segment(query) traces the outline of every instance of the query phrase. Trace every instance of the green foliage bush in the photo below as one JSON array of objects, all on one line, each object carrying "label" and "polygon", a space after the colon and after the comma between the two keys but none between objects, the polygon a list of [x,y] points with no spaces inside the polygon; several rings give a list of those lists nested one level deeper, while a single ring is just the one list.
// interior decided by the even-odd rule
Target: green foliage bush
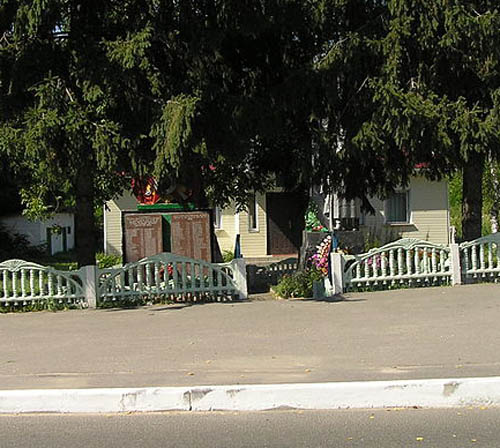
[{"label": "green foliage bush", "polygon": [[312,297],[313,293],[313,282],[321,280],[324,278],[320,271],[314,268],[298,271],[291,275],[284,275],[278,284],[278,285],[273,288],[275,293],[279,296],[286,299],[293,297]]},{"label": "green foliage bush", "polygon": [[108,254],[102,253],[104,252],[100,252],[96,254],[96,260],[98,267],[102,269],[106,268],[110,268],[117,265],[121,265],[122,263],[122,257],[118,255]]},{"label": "green foliage bush", "polygon": [[36,301],[25,303],[24,305],[22,301],[17,304],[7,303],[0,306],[0,314],[29,312],[50,311],[52,312],[63,311],[74,309],[80,309],[82,305],[76,304],[60,303],[60,300],[51,299],[46,300]]},{"label": "green foliage bush", "polygon": [[226,250],[222,252],[223,261],[226,263],[231,262],[234,258],[234,253],[230,250]]}]

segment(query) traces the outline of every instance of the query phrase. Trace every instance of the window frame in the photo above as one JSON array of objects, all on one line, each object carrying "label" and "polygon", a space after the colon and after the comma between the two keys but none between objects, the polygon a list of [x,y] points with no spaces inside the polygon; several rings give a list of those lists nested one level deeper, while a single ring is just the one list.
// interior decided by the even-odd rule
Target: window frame
[{"label": "window frame", "polygon": [[214,229],[217,230],[221,230],[223,229],[222,222],[222,208],[219,206],[215,206],[213,210],[214,222]]},{"label": "window frame", "polygon": [[[255,232],[259,232],[259,219],[257,194],[253,193],[250,198],[248,208],[248,230],[250,233]],[[253,213],[252,212],[250,205],[254,204],[253,205]],[[252,222],[252,221],[255,221],[253,227]],[[252,217],[252,213],[254,216],[255,217]]]},{"label": "window frame", "polygon": [[[387,198],[384,202],[384,220],[385,224],[393,226],[404,225],[412,225],[412,213],[410,205],[411,196],[410,193],[410,189],[399,189],[394,192],[394,194]],[[405,194],[406,206],[405,214],[407,219],[403,221],[394,221],[389,219],[389,202],[395,194]]]}]

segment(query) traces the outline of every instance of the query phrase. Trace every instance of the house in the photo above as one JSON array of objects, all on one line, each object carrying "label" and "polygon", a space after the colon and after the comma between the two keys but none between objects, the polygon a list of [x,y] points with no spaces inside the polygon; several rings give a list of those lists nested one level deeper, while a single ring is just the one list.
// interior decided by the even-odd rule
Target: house
[{"label": "house", "polygon": [[[371,204],[375,210],[375,215],[361,213],[359,205],[354,201],[349,202],[334,200],[332,206],[333,224],[346,223],[363,234],[363,238],[373,243],[383,244],[401,238],[413,238],[426,240],[438,244],[450,244],[450,220],[448,200],[448,186],[446,181],[430,181],[422,177],[412,177],[408,188],[397,190],[389,199],[369,198]],[[248,206],[248,211],[236,212],[234,207],[216,211],[215,233],[222,251],[233,249],[236,234],[240,233],[242,254],[248,258],[270,258],[286,255],[296,255],[300,245],[302,229],[295,227],[298,201],[294,199],[294,194],[273,192],[254,196]]]},{"label": "house", "polygon": [[50,219],[43,221],[31,221],[20,214],[11,214],[0,217],[0,223],[4,225],[7,231],[24,236],[32,246],[39,246],[46,245],[48,253],[52,255],[57,253],[66,251],[74,248],[75,241],[74,240],[74,215],[71,213],[57,213]]},{"label": "house", "polygon": [[[446,181],[432,182],[420,177],[413,177],[407,189],[397,191],[393,196],[386,200],[371,197],[370,201],[375,210],[375,215],[363,215],[355,202],[349,204],[338,202],[334,203],[333,212],[337,221],[347,220],[355,225],[367,238],[371,237],[382,244],[400,238],[414,238],[423,239],[440,244],[448,244],[450,237],[450,223],[448,201],[448,189]],[[236,235],[240,235],[241,252],[245,258],[271,260],[297,255],[302,239],[302,229],[296,215],[301,212],[299,199],[292,193],[274,191],[263,194],[259,193],[252,196],[246,210],[238,211],[234,205],[221,209],[216,207],[213,214],[215,234],[221,253],[234,250]],[[104,211],[105,253],[121,255],[123,252],[123,240],[122,217],[124,212],[137,210],[137,200],[129,193],[120,198],[107,203]]]},{"label": "house", "polygon": [[[293,193],[271,193],[254,195],[247,211],[236,212],[235,207],[231,206],[223,210],[216,208],[213,213],[215,234],[220,251],[233,251],[237,234],[240,234],[242,254],[246,257],[261,257],[266,256],[267,252],[271,255],[296,255],[300,242],[302,230],[295,219],[298,211]],[[104,207],[104,249],[107,254],[123,255],[124,247],[123,216],[130,212],[137,211],[138,203],[135,197],[130,193],[126,193],[120,197],[107,202]]]},{"label": "house", "polygon": [[360,229],[366,233],[372,231],[379,232],[382,236],[381,241],[382,245],[398,238],[416,238],[439,244],[448,245],[451,241],[451,234],[448,189],[448,181],[430,181],[422,177],[412,177],[408,188],[399,190],[385,201],[378,198],[371,198],[370,202],[376,211],[375,215],[367,215],[361,216]]}]

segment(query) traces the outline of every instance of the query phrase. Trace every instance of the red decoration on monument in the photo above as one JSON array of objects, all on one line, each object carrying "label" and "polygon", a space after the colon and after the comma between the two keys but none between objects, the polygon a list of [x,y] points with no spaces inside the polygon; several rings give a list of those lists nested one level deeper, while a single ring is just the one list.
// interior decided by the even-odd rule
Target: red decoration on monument
[{"label": "red decoration on monument", "polygon": [[132,187],[133,193],[140,204],[147,205],[151,205],[155,204],[160,201],[160,196],[158,193],[158,186],[157,182],[155,178],[151,176],[147,176],[143,178],[132,178]]}]

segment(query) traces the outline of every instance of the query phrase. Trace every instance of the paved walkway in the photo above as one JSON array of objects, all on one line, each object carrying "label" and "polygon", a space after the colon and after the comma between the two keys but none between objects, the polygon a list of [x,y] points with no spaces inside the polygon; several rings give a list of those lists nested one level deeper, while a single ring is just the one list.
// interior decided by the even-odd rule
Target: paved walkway
[{"label": "paved walkway", "polygon": [[342,302],[326,302],[307,300],[257,300],[244,303],[220,303],[190,306],[174,305],[125,310],[49,312],[0,315],[0,389],[116,387],[169,386],[212,384],[279,383],[440,378],[500,375],[500,285],[480,285],[478,286],[446,287],[357,294],[349,294]]}]

